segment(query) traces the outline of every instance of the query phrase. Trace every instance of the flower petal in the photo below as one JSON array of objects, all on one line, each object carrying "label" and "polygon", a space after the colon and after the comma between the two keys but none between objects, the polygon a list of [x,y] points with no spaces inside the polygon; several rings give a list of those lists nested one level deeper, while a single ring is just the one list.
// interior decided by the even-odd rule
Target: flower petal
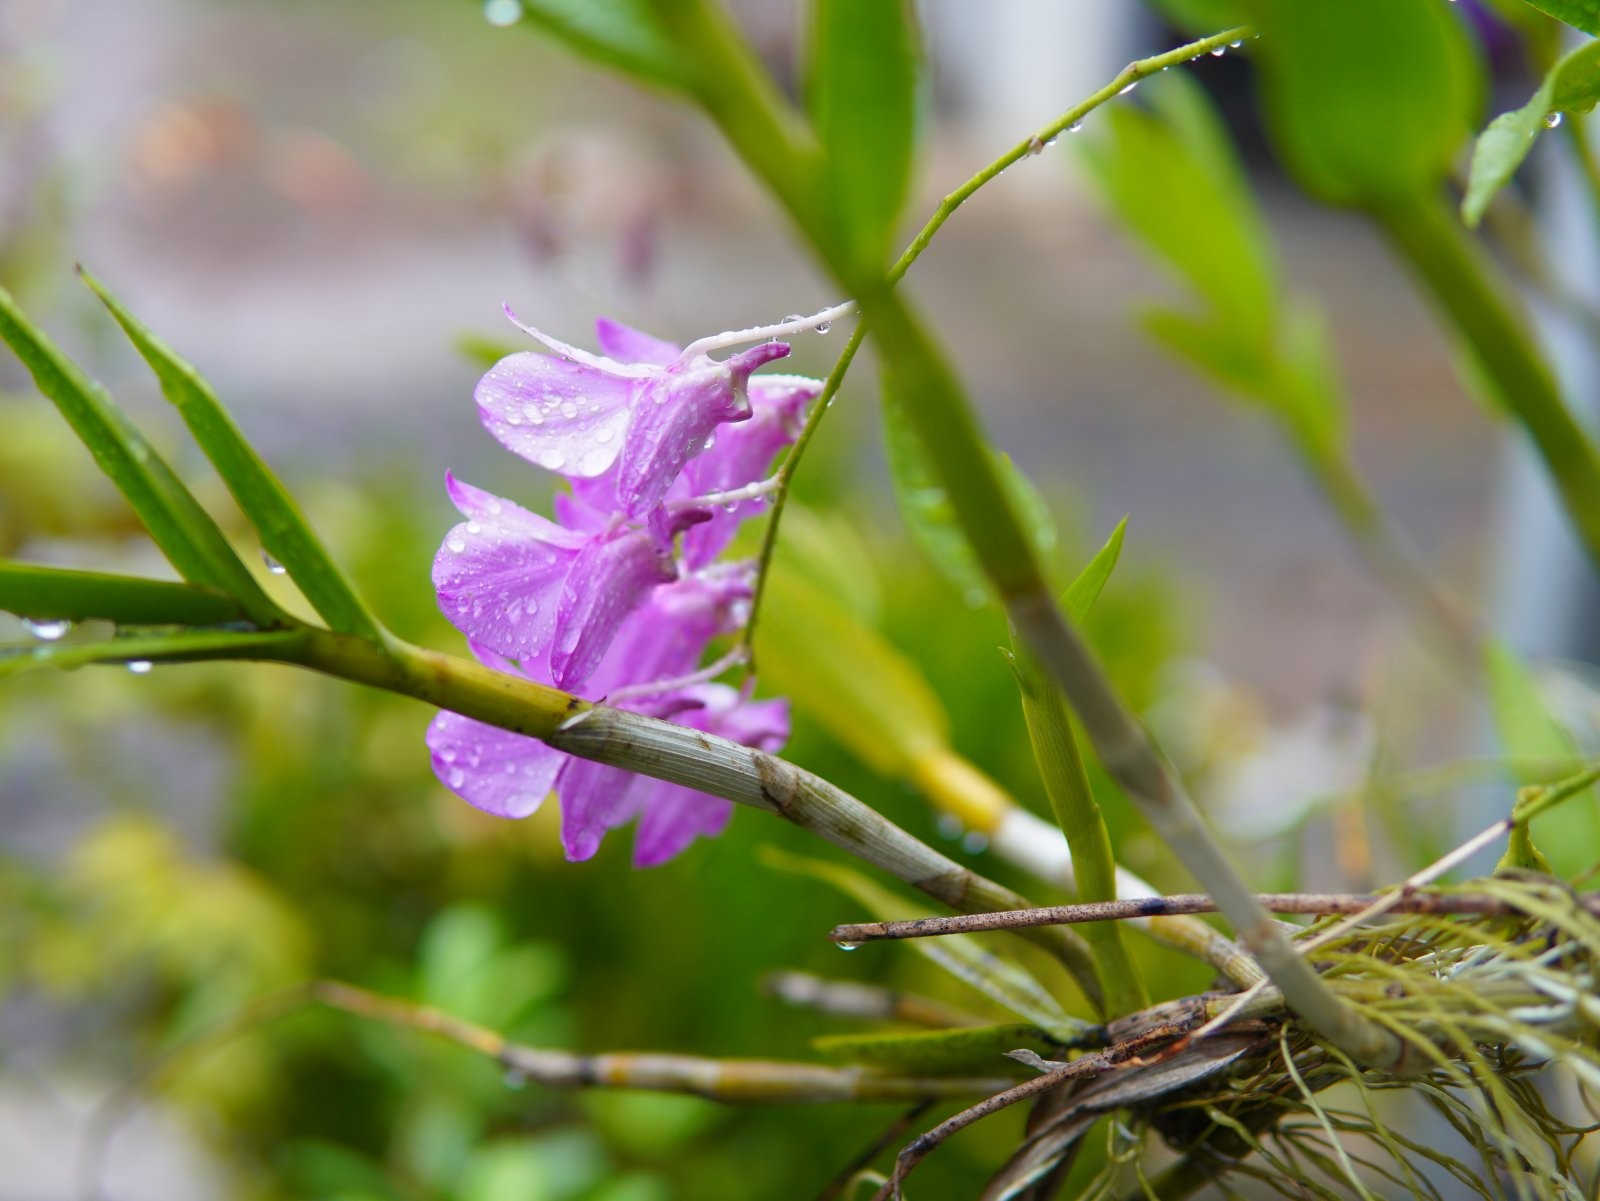
[{"label": "flower petal", "polygon": [[670,366],[680,357],[680,347],[608,318],[601,317],[596,320],[597,343],[605,355],[624,363],[645,364],[663,367]]},{"label": "flower petal", "polygon": [[446,787],[481,810],[500,817],[523,818],[534,812],[550,791],[560,770],[570,757],[535,739],[510,732],[443,710],[431,721],[426,737],[434,772]]},{"label": "flower petal", "polygon": [[723,423],[745,420],[752,414],[746,388],[750,373],[764,363],[788,354],[790,348],[784,343],[764,343],[719,363],[703,357],[680,368],[666,371],[639,391],[619,463],[617,494],[629,516],[638,517],[659,504],[688,461],[709,448],[714,431]]},{"label": "flower petal", "polygon": [[480,380],[473,392],[484,426],[503,446],[533,463],[571,477],[592,478],[604,474],[617,459],[629,424],[630,400],[642,383],[635,377],[616,375],[599,367],[523,351],[500,360]]},{"label": "flower petal", "polygon": [[578,861],[590,858],[595,854],[605,833],[628,820],[635,812],[634,795],[643,778],[622,769],[572,757],[556,783],[562,811],[562,839],[568,860]]},{"label": "flower petal", "polygon": [[588,538],[564,529],[532,512],[448,476],[447,487],[454,502],[469,520],[450,529],[433,563],[432,578],[441,609],[454,626],[492,652],[520,659],[539,658],[550,644],[556,623],[562,584]]},{"label": "flower petal", "polygon": [[651,588],[674,579],[677,571],[669,555],[649,537],[636,531],[622,530],[612,535],[595,538],[576,558],[563,584],[549,659],[552,681],[557,687],[570,689],[581,685],[597,667],[624,618],[646,600]]},{"label": "flower petal", "polygon": [[[598,697],[625,686],[681,677],[695,670],[711,640],[742,626],[753,591],[754,565],[746,572],[723,574],[711,579],[685,577],[654,589],[645,605],[632,612],[620,625],[611,644],[589,681],[588,693]],[[656,713],[656,705],[626,703],[625,707]]]},{"label": "flower petal", "polygon": [[633,861],[635,867],[642,868],[657,866],[681,852],[697,837],[718,835],[726,827],[734,807],[729,801],[664,781],[641,779],[636,803],[641,813],[635,835]]}]

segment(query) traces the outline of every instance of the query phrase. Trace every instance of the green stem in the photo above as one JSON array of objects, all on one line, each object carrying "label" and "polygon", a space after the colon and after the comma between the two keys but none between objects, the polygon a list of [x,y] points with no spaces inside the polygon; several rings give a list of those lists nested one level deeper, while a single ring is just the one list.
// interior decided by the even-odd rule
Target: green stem
[{"label": "green stem", "polygon": [[1466,345],[1501,403],[1524,427],[1544,461],[1574,527],[1596,565],[1600,567],[1600,459],[1591,440],[1564,403],[1556,382],[1524,322],[1502,298],[1481,256],[1440,196],[1415,195],[1398,199],[1372,214]]},{"label": "green stem", "polygon": [[[1046,678],[1029,652],[1015,642],[1014,662],[1027,728],[1041,776],[1055,816],[1068,845],[1080,902],[1115,901],[1117,893],[1114,855],[1108,830],[1093,796],[1060,691]],[[1123,941],[1120,926],[1112,921],[1085,924],[1082,934],[1094,950],[1111,1017],[1143,1010],[1149,1003],[1146,987]]]},{"label": "green stem", "polygon": [[1584,183],[1592,215],[1596,221],[1600,223],[1600,164],[1588,139],[1586,114],[1575,112],[1567,112],[1564,128],[1567,143]]},{"label": "green stem", "polygon": [[756,56],[741,44],[727,17],[707,0],[655,0],[655,10],[673,32],[681,48],[698,61],[702,78],[718,81],[696,96],[737,152],[778,197],[840,285],[860,303],[863,318],[902,394],[919,398],[907,412],[968,540],[1020,635],[1071,700],[1106,767],[1176,855],[1210,893],[1291,1006],[1311,1028],[1364,1064],[1386,1067],[1400,1061],[1404,1047],[1393,1034],[1343,1002],[1306,962],[1227,862],[1169,765],[1121,703],[1082,639],[1057,610],[1024,531],[1002,487],[972,409],[941,348],[885,273],[869,275],[833,237],[809,188],[794,186],[794,168],[814,162],[814,147],[792,141],[793,114],[774,99],[771,87],[741,88]]}]

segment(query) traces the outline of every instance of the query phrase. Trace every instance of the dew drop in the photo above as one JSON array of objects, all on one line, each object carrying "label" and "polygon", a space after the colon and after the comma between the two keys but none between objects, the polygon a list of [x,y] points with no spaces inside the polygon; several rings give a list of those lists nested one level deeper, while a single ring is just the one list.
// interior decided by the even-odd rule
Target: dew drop
[{"label": "dew drop", "polygon": [[853,951],[859,948],[860,944],[852,942],[846,942],[843,941],[836,943],[838,949],[844,951]]},{"label": "dew drop", "polygon": [[568,419],[572,419],[578,417],[578,406],[571,401],[561,404],[560,409],[562,416]]},{"label": "dew drop", "polygon": [[455,768],[450,771],[448,779],[450,787],[458,789],[465,783],[465,772],[459,768]]},{"label": "dew drop", "polygon": [[539,461],[540,465],[550,470],[557,470],[562,467],[566,460],[564,455],[559,451],[549,451],[540,456]]},{"label": "dew drop", "polygon": [[1125,95],[1133,91],[1137,85],[1138,80],[1136,80],[1129,83],[1119,91],[1118,95]]},{"label": "dew drop", "polygon": [[458,536],[449,539],[447,544],[450,551],[458,554],[464,552],[466,548],[466,541],[462,538]]},{"label": "dew drop", "polygon": [[1244,43],[1242,39],[1236,40],[1229,43],[1230,48],[1237,49],[1242,47]]},{"label": "dew drop", "polygon": [[1227,47],[1223,46],[1219,46],[1211,49],[1210,54],[1213,57],[1221,57],[1225,55]]},{"label": "dew drop", "polygon": [[784,325],[792,322],[796,322],[804,320],[804,314],[792,313],[785,316],[782,321]]},{"label": "dew drop", "polygon": [[820,335],[824,335],[831,331],[832,325],[832,321],[821,321],[816,324],[815,328],[815,332]]},{"label": "dew drop", "polygon": [[596,432],[595,437],[596,442],[603,444],[611,442],[614,436],[613,430],[609,428],[602,428]]},{"label": "dew drop", "polygon": [[1068,126],[1067,131],[1069,133],[1075,133],[1080,131],[1083,127],[1083,122],[1081,119]]},{"label": "dew drop", "polygon": [[954,814],[944,813],[937,818],[937,830],[941,837],[952,840],[960,838],[964,831],[963,823]]},{"label": "dew drop", "polygon": [[466,528],[468,533],[474,535],[480,534],[482,529],[481,525],[475,521],[468,521]]},{"label": "dew drop", "polygon": [[522,423],[522,418],[513,411],[505,417],[506,424],[513,427],[519,427]]},{"label": "dew drop", "polygon": [[503,1082],[508,1089],[519,1090],[526,1086],[528,1079],[527,1073],[517,1068],[513,1067],[507,1069],[503,1076]]},{"label": "dew drop", "polygon": [[261,549],[260,556],[262,561],[269,572],[274,575],[281,575],[286,574],[286,568],[270,554],[265,549]]},{"label": "dew drop", "polygon": [[457,757],[457,752],[453,749],[446,748],[438,753],[441,760],[446,763],[453,763]]},{"label": "dew drop", "polygon": [[496,27],[508,27],[519,22],[523,14],[521,0],[484,0],[484,17],[489,24]]},{"label": "dew drop", "polygon": [[129,672],[138,675],[148,674],[153,668],[151,661],[145,660],[132,660],[126,662],[125,666]]},{"label": "dew drop", "polygon": [[962,838],[962,849],[966,852],[973,855],[980,854],[987,850],[989,845],[989,839],[987,835],[977,831],[970,831]]},{"label": "dew drop", "polygon": [[1547,114],[1544,119],[1544,124],[1546,128],[1554,129],[1561,125],[1563,118],[1563,113],[1559,111],[1555,111]]},{"label": "dew drop", "polygon": [[715,445],[715,434],[707,436],[703,444],[701,449],[705,451],[709,451],[713,449]]},{"label": "dew drop", "polygon": [[498,515],[502,513],[503,509],[503,505],[500,500],[496,499],[490,501],[487,506],[488,512],[492,515]]},{"label": "dew drop", "polygon": [[71,628],[72,622],[65,620],[47,620],[23,619],[23,627],[34,637],[44,641],[56,641],[65,635]]},{"label": "dew drop", "polygon": [[1044,148],[1044,142],[1037,136],[1033,136],[1030,140],[1027,147],[1027,153],[1031,156],[1040,154]]}]

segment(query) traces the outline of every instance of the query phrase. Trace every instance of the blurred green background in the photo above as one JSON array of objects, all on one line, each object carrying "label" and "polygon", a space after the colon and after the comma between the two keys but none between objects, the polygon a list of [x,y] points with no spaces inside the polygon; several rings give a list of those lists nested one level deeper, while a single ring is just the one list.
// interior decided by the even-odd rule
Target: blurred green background
[{"label": "blurred green background", "polygon": [[[409,640],[460,650],[434,606],[427,566],[451,515],[440,485],[446,469],[538,508],[550,486],[477,428],[462,335],[501,338],[499,303],[580,344],[600,312],[678,339],[809,310],[829,298],[767,203],[692,116],[485,21],[473,4],[162,0],[133,6],[12,0],[0,17],[0,275],[109,385],[222,514],[228,503],[69,268],[82,259],[204,372],[291,485],[383,619]],[[279,668],[222,665],[27,676],[0,689],[0,1153],[23,1168],[0,1182],[0,1199],[70,1197],[97,1105],[150,1062],[307,976],[333,976],[427,1003],[541,1046],[805,1057],[811,1037],[852,1027],[764,996],[762,977],[784,967],[889,984],[992,1012],[915,956],[885,945],[843,956],[824,933],[861,911],[823,886],[761,866],[761,845],[819,854],[815,840],[761,813],[738,812],[729,833],[647,873],[629,869],[626,831],[586,865],[562,861],[553,805],[521,824],[487,819],[444,792],[427,769],[421,705]],[[1129,314],[1174,290],[1113,227],[1066,144],[983,192],[912,273],[982,407],[991,435],[1038,483],[1057,516],[1066,571],[1131,512],[1128,550],[1090,628],[1115,677],[1197,783],[1249,811],[1229,819],[1253,883],[1365,887],[1450,837],[1449,809],[1416,807],[1400,768],[1465,755],[1482,741],[1472,703],[1430,659],[1269,430],[1151,351]],[[571,1201],[813,1196],[898,1110],[828,1106],[744,1110],[639,1094],[557,1094],[510,1079],[465,1051],[335,1014],[298,1011],[172,1063],[125,1118],[103,1165],[106,1196]],[[1298,196],[1259,154],[1241,55],[1190,67],[1237,121],[1288,278],[1322,304],[1348,387],[1355,457],[1446,579],[1476,599],[1493,591],[1487,552],[1498,434],[1482,410],[1463,403],[1444,341],[1367,229]],[[816,545],[831,546],[838,602],[917,663],[949,714],[952,744],[1034,810],[1045,812],[994,613],[971,608],[908,543],[884,483],[872,365],[860,363],[799,476],[791,565],[817,575]],[[1174,44],[1175,31],[1132,5],[1085,6],[1091,49],[1032,79],[1033,93],[984,89],[1029,51],[1012,15],[977,33],[955,4],[927,7],[933,82],[915,214],[1025,131],[1101,84],[1128,57]],[[83,451],[7,360],[0,365],[0,550],[24,558],[159,574],[162,565]],[[1052,902],[897,782],[880,778],[800,710],[788,755],[985,872]],[[972,1196],[1017,1135],[1015,1112],[958,1137],[914,1188],[919,1199]],[[1161,886],[1187,887],[1139,824],[1103,789],[1120,859]],[[734,6],[770,63],[792,62],[795,15],[786,3]],[[1205,986],[1205,971],[1137,944],[1159,996]],[[793,369],[822,374],[843,341],[841,334],[797,346]],[[804,645],[766,645],[768,659],[826,653]]]}]

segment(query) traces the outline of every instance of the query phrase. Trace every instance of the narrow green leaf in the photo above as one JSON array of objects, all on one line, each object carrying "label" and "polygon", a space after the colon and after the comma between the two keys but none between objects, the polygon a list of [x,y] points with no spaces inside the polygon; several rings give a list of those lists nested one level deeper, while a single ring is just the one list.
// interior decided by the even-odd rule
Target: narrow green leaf
[{"label": "narrow green leaf", "polygon": [[[1086,132],[1077,144],[1092,178],[1120,220],[1165,263],[1178,272],[1230,330],[1232,339],[1255,347],[1266,344],[1274,327],[1279,284],[1266,224],[1252,196],[1246,175],[1218,114],[1197,83],[1178,73],[1146,83],[1151,112],[1124,105],[1106,108],[1093,133]],[[1185,197],[1182,205],[1169,202],[1175,194]]]},{"label": "narrow green leaf", "polygon": [[[902,407],[903,403],[886,375],[882,403],[887,461],[898,508],[915,543],[969,604],[976,606],[993,597],[993,589],[957,520],[947,491],[932,472],[922,445]],[[1002,487],[1039,560],[1048,562],[1058,546],[1059,537],[1047,504],[1027,478],[1007,456],[991,449],[989,453]]]},{"label": "narrow green leaf", "polygon": [[291,496],[241,433],[208,384],[195,369],[152,334],[90,273],[80,272],[86,284],[101,299],[158,378],[164,395],[175,407],[243,511],[255,525],[265,550],[284,567],[301,591],[334,630],[377,639],[380,628],[319,541]]},{"label": "narrow green leaf", "polygon": [[[1521,764],[1565,765],[1578,756],[1578,747],[1570,732],[1551,714],[1540,693],[1536,679],[1519,657],[1505,644],[1490,639],[1485,645],[1484,662],[1491,713],[1505,755]],[[1587,867],[1594,859],[1594,848],[1600,845],[1600,814],[1592,798],[1587,804],[1567,806],[1540,821],[1541,841],[1550,861],[1534,846],[1526,823],[1517,826],[1512,835],[1505,864],[1568,875]],[[1549,771],[1523,767],[1516,782],[1523,784],[1545,784],[1562,768],[1554,765]]]},{"label": "narrow green leaf", "polygon": [[1438,188],[1475,125],[1484,88],[1484,74],[1463,21],[1447,5],[1436,0],[1249,0],[1261,36],[1254,53],[1262,72],[1263,104],[1269,132],[1281,157],[1305,188],[1330,203],[1372,206]]},{"label": "narrow green leaf", "polygon": [[248,620],[244,611],[235,601],[217,592],[194,585],[0,560],[0,609],[27,618],[79,621],[93,618],[138,625],[215,625]]},{"label": "narrow green leaf", "polygon": [[861,623],[830,595],[796,573],[781,556],[770,567],[756,649],[764,680],[874,769],[886,775],[905,775],[919,756],[931,747],[943,747],[948,737],[948,720],[940,701],[915,666],[876,631]]},{"label": "narrow green leaf", "polygon": [[1068,587],[1063,597],[1063,605],[1074,621],[1083,621],[1099,596],[1119,560],[1129,519],[1126,515],[1118,523],[1106,541]]},{"label": "narrow green leaf", "polygon": [[1600,98],[1600,42],[1591,42],[1569,53],[1555,64],[1526,105],[1496,117],[1478,138],[1473,150],[1467,187],[1461,206],[1462,218],[1468,226],[1476,227],[1494,196],[1510,180],[1525,159],[1552,113],[1589,112]]},{"label": "narrow green leaf", "polygon": [[1197,37],[1204,36],[1245,23],[1247,19],[1246,6],[1239,0],[1153,0],[1153,6],[1173,25]]},{"label": "narrow green leaf", "polygon": [[523,21],[560,41],[580,55],[619,70],[638,79],[681,91],[691,88],[693,65],[680,51],[649,0],[522,0]]},{"label": "narrow green leaf", "polygon": [[1600,0],[1525,0],[1530,6],[1591,36],[1600,36]]},{"label": "narrow green leaf", "polygon": [[[906,940],[910,947],[971,987],[1045,1031],[1054,1038],[1071,1041],[1090,1025],[1068,1015],[1045,987],[1022,964],[989,951],[972,935],[953,935],[944,937]],[[771,847],[762,847],[761,857],[770,867],[822,881],[858,902],[877,920],[903,920],[926,916],[927,912],[878,885],[854,869],[811,858],[793,855]]]},{"label": "narrow green leaf", "polygon": [[0,287],[0,335],[29,370],[41,392],[53,402],[95,458],[97,465],[123,493],[159,548],[184,578],[236,597],[251,618],[261,624],[276,624],[283,617],[234,553],[220,529],[106,393],[86,376],[18,309],[9,293]]},{"label": "narrow green leaf", "polygon": [[[1010,660],[1018,682],[1024,716],[1035,758],[1054,816],[1068,844],[1080,899],[1087,901],[1111,900],[1116,898],[1115,859],[1107,828],[1091,788],[1071,725],[1065,697],[1014,633]],[[1118,922],[1087,923],[1082,932],[1092,949],[1105,992],[1109,1015],[1118,1016],[1140,1010],[1148,1004],[1148,993],[1122,939]],[[1101,592],[1120,555],[1127,522],[1125,517],[1067,590],[1063,604],[1073,620],[1081,622]]]},{"label": "narrow green leaf", "polygon": [[1061,1046],[1037,1026],[1015,1023],[931,1031],[870,1033],[821,1036],[811,1040],[815,1051],[831,1060],[868,1065],[879,1070],[924,1074],[961,1074],[980,1071],[1017,1070],[1017,1065],[1004,1059],[1007,1051],[1024,1048],[1046,1056],[1060,1052]]},{"label": "narrow green leaf", "polygon": [[867,269],[880,267],[887,258],[896,221],[907,197],[915,144],[918,53],[914,14],[908,0],[814,0],[811,8],[809,108],[824,154],[823,205],[835,236],[857,262]]},{"label": "narrow green leaf", "polygon": [[166,661],[177,662],[216,659],[276,659],[305,635],[303,630],[279,629],[256,631],[194,630],[133,635],[97,642],[0,647],[0,679],[37,668],[71,669],[98,663],[140,664]]}]

